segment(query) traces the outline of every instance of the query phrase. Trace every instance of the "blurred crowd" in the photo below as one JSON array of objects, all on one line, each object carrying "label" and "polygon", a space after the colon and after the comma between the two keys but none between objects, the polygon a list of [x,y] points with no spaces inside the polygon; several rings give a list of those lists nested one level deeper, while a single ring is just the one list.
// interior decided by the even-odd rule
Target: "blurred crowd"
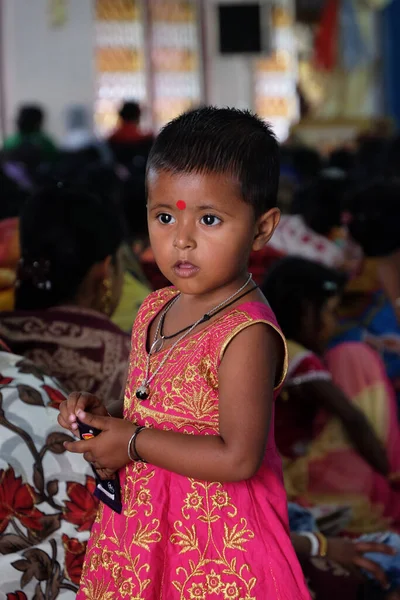
[{"label": "blurred crowd", "polygon": [[[153,135],[140,129],[140,106],[127,101],[120,110],[120,124],[108,139],[99,139],[92,133],[91,118],[82,107],[70,108],[66,138],[59,144],[46,133],[45,115],[41,106],[23,106],[17,116],[15,133],[5,140],[0,158],[0,387],[4,398],[0,420],[0,547],[0,584],[18,580],[26,560],[33,576],[25,584],[40,586],[44,578],[34,577],[36,560],[50,565],[46,579],[56,592],[77,590],[87,535],[97,510],[92,495],[93,477],[86,463],[70,465],[61,444],[66,435],[56,425],[56,409],[68,391],[83,389],[111,402],[121,397],[128,367],[131,328],[138,309],[149,291],[168,285],[154,260],[147,233],[145,171]],[[382,598],[382,590],[363,575],[372,568],[359,560],[364,542],[389,542],[400,527],[400,218],[400,138],[374,132],[361,135],[349,147],[337,148],[327,157],[292,140],[282,146],[279,202],[283,217],[270,244],[250,259],[249,270],[268,299],[289,342],[288,378],[276,406],[275,435],[283,462],[293,541],[315,598],[332,599]],[[309,527],[309,531],[323,531],[331,541],[327,560],[309,558],[298,533]],[[400,583],[400,568],[384,555],[379,567],[391,573],[392,600]],[[14,596],[6,587],[9,599],[25,600],[17,585]],[[357,540],[358,545],[346,546],[348,537]],[[62,573],[54,565],[63,564]]]}]

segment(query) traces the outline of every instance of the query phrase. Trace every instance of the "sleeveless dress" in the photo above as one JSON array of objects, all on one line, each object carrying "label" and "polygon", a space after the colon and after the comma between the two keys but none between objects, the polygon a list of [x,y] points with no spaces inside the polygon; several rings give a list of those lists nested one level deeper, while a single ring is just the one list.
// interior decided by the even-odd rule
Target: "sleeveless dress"
[{"label": "sleeveless dress", "polygon": [[[78,599],[113,600],[124,598],[135,600],[235,599],[242,600],[309,600],[310,596],[289,537],[286,496],[283,485],[281,461],[275,446],[272,426],[264,459],[259,471],[249,480],[231,483],[207,482],[185,477],[142,462],[130,464],[120,471],[123,500],[123,510],[121,516],[101,504],[88,546]],[[168,301],[178,293],[174,288],[167,288],[150,294],[140,309],[133,331],[130,370],[127,383],[124,411],[125,418],[142,425],[196,435],[218,435],[218,368],[226,347],[240,331],[256,323],[267,323],[282,336],[271,309],[259,302],[242,303],[209,323],[208,327],[181,341],[153,381],[149,398],[144,401],[136,399],[135,392],[144,378],[147,353],[146,344],[149,326]],[[153,356],[151,366],[152,373],[164,356],[164,350]],[[246,411],[246,397],[242,408]],[[286,357],[282,382],[287,363]]]}]

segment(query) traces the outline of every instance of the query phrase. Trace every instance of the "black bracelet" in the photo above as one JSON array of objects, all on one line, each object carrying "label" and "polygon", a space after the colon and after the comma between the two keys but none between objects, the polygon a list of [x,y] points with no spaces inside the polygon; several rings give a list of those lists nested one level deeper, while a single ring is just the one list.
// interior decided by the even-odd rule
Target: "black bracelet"
[{"label": "black bracelet", "polygon": [[[128,455],[131,461],[134,462],[141,462],[145,463],[148,462],[141,458],[136,449],[136,439],[139,433],[145,429],[148,429],[144,426],[138,426],[128,442]],[[133,449],[133,454],[132,452]]]}]

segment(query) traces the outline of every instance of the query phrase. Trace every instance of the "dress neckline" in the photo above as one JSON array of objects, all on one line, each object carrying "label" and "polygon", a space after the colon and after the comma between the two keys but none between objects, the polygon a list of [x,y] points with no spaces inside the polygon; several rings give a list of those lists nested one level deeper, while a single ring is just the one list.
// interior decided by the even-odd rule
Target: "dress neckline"
[{"label": "dress neckline", "polygon": [[[177,346],[178,346],[184,341],[190,340],[208,331],[213,326],[230,314],[239,309],[243,311],[243,306],[250,304],[254,305],[258,304],[270,310],[270,306],[259,301],[245,301],[231,308],[225,313],[222,314],[214,320],[210,319],[206,326],[199,331],[194,332],[182,340]],[[142,343],[142,348],[147,358],[149,354],[148,349],[148,339],[151,326],[165,307],[166,303],[170,301],[180,293],[178,290],[173,290],[171,289],[169,294],[162,298],[163,302],[162,303],[144,329],[144,333]],[[167,346],[152,356],[160,356],[169,351],[172,346]]]}]

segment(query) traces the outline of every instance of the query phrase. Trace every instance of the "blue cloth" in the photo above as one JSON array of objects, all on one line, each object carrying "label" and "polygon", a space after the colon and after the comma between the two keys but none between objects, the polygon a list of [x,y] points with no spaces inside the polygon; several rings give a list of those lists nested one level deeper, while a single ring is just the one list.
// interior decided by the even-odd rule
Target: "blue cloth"
[{"label": "blue cloth", "polygon": [[[363,535],[356,541],[367,542],[375,542],[385,544],[397,550],[397,554],[391,556],[377,553],[369,553],[364,556],[369,559],[378,564],[383,569],[387,576],[392,590],[397,589],[400,585],[400,535],[393,533],[388,532],[384,533],[379,533]],[[370,573],[366,572],[368,578],[372,579],[373,577]]]},{"label": "blue cloth", "polygon": [[289,527],[291,532],[305,532],[303,531],[311,532],[318,531],[315,519],[311,513],[306,509],[294,503],[288,502],[289,523]]},{"label": "blue cloth", "polygon": [[349,71],[355,69],[371,60],[371,56],[363,39],[354,4],[354,0],[343,0],[340,4],[339,17],[339,62],[341,67]]},{"label": "blue cloth", "polygon": [[400,390],[397,384],[400,380],[400,327],[392,306],[381,291],[372,294],[367,307],[352,319],[341,319],[339,326],[339,333],[335,336],[331,342],[330,347],[333,347],[340,343],[352,341],[364,341],[368,343],[368,336],[375,338],[376,346],[381,346],[380,350],[380,354],[385,366],[386,372],[389,378],[395,385],[398,402],[400,407]]}]

